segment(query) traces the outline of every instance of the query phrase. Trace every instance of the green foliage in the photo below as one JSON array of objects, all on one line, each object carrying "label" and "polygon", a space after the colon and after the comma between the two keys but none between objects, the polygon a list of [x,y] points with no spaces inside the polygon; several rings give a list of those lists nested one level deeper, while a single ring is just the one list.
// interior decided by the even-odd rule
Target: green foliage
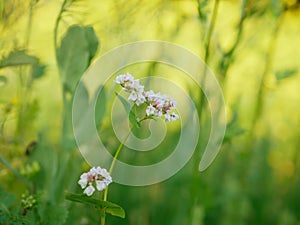
[{"label": "green foliage", "polygon": [[98,44],[98,39],[92,27],[87,26],[81,27],[83,26],[74,25],[69,27],[65,35],[61,40],[60,47],[56,49],[57,59],[58,66],[60,71],[63,88],[63,96],[64,100],[62,138],[62,142],[65,147],[70,150],[74,149],[76,145],[73,137],[72,118],[72,107],[73,97],[78,83],[81,77],[90,64],[92,59],[95,55],[97,51],[99,43]]},{"label": "green foliage", "polygon": [[10,208],[13,204],[16,198],[15,197],[13,194],[6,192],[0,185],[0,223],[4,223],[7,222],[11,219],[11,215]]},{"label": "green foliage", "polygon": [[134,111],[134,107],[131,106],[129,102],[120,95],[117,92],[116,95],[121,102],[126,112],[129,116],[129,120],[135,128],[136,127],[141,127],[141,125],[139,121],[137,121],[137,116]]},{"label": "green foliage", "polygon": [[92,59],[95,55],[98,48],[98,39],[92,27],[82,27],[75,25],[69,28],[66,34],[63,38],[61,42],[60,46],[57,50],[57,60],[61,75],[63,84],[64,90],[69,92],[74,93],[77,84],[79,80],[89,65]]},{"label": "green foliage", "polygon": [[283,79],[288,78],[297,74],[298,70],[297,72],[297,69],[286,69],[288,70],[277,71],[275,74],[276,77],[278,81],[282,80]]},{"label": "green foliage", "polygon": [[39,59],[35,56],[30,55],[25,52],[27,51],[21,50],[18,50],[10,52],[8,56],[4,57],[0,60],[0,68],[20,66],[28,65],[32,66],[32,70],[31,74],[32,80],[37,79],[41,77],[45,74],[45,70],[46,66],[42,64],[40,64]]},{"label": "green foliage", "polygon": [[39,61],[37,57],[28,55],[25,51],[21,50],[17,50],[10,53],[7,57],[3,57],[0,61],[0,68],[8,67],[13,66],[27,65],[31,65],[38,64],[38,60]]},{"label": "green foliage", "polygon": [[86,196],[87,195],[81,195],[70,193],[66,193],[66,199],[71,200],[69,201],[79,202],[85,204],[92,205],[99,209],[102,213],[107,213],[117,217],[125,218],[125,212],[123,208],[122,208],[118,205],[117,204],[106,201],[101,200]]}]

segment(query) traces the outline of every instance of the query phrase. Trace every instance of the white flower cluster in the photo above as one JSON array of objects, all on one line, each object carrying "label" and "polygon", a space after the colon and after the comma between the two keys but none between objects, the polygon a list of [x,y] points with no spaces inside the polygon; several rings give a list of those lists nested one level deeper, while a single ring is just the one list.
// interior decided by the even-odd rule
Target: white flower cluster
[{"label": "white flower cluster", "polygon": [[138,107],[140,104],[147,103],[146,114],[148,116],[164,117],[165,122],[170,122],[178,119],[180,117],[172,111],[176,109],[176,100],[170,99],[168,95],[158,93],[154,93],[152,90],[148,91],[144,91],[144,86],[140,85],[139,80],[135,80],[131,74],[127,73],[128,74],[123,74],[116,77],[115,81],[118,85],[119,83],[125,91],[130,93],[128,99],[134,102]]},{"label": "white flower cluster", "polygon": [[116,80],[115,81],[116,83],[121,85],[125,91],[130,93],[128,100],[134,101],[133,102],[137,105],[139,105],[145,102],[146,100],[144,94],[144,86],[140,85],[139,80],[134,80],[134,78],[131,74],[127,73],[127,74],[117,76]]},{"label": "white flower cluster", "polygon": [[[82,189],[85,189],[83,193],[89,196],[91,196],[94,192],[97,188],[98,191],[101,191],[105,189],[112,181],[112,179],[110,175],[107,171],[106,169],[102,169],[101,167],[92,167],[89,172],[84,173],[80,176],[80,180],[78,182]],[[96,189],[95,189],[94,185],[96,185]]]}]

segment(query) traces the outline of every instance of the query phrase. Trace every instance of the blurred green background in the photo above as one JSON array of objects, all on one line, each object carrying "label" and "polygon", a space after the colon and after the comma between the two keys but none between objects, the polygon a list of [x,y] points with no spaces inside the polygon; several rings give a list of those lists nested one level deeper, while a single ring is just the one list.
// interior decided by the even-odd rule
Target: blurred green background
[{"label": "blurred green background", "polygon": [[[77,149],[72,136],[71,109],[73,94],[79,78],[93,60],[113,48],[132,41],[149,40],[162,40],[178,44],[188,49],[203,59],[216,75],[223,90],[226,102],[228,126],[221,152],[209,169],[201,173],[197,169],[209,132],[209,109],[200,91],[193,88],[188,80],[170,77],[186,85],[194,99],[201,115],[202,132],[196,153],[186,166],[176,175],[164,182],[146,187],[133,187],[111,184],[109,200],[122,206],[126,212],[126,219],[120,219],[107,216],[107,224],[153,225],[166,224],[210,225],[253,224],[300,225],[300,106],[300,62],[300,0],[294,0],[208,0],[132,0],[128,1],[100,0],[0,0],[0,162],[0,224],[99,224],[99,216],[94,208],[70,202],[64,199],[65,190],[81,193],[77,180],[81,173],[89,169]],[[99,106],[99,133],[103,132],[105,143],[114,151],[119,143],[104,116],[109,106]],[[128,68],[140,77],[159,74],[166,71],[163,65],[145,63],[145,65]],[[148,158],[150,162],[165,157],[177,142],[178,131],[171,129],[170,140],[161,147],[167,151]],[[128,161],[133,154],[127,157],[125,149],[121,158]]]}]

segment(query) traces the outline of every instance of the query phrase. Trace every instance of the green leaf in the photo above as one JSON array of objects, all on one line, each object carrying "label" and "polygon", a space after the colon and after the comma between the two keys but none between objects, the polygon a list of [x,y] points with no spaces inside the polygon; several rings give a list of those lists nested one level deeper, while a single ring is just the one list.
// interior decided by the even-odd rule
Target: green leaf
[{"label": "green leaf", "polygon": [[116,204],[110,202],[97,199],[84,195],[75,194],[71,193],[66,193],[66,199],[70,200],[71,201],[92,205],[104,212],[112,215],[118,217],[125,218],[125,212],[123,208]]},{"label": "green leaf", "polygon": [[21,50],[17,50],[17,51],[12,52],[6,57],[0,60],[0,68],[8,67],[10,66],[29,65],[38,64],[39,60],[37,57],[28,55],[25,51]]},{"label": "green leaf", "polygon": [[85,27],[84,26],[85,35],[87,40],[90,57],[89,59],[91,62],[91,60],[95,55],[99,46],[97,45],[99,44],[98,39],[92,27],[89,26]]},{"label": "green leaf", "polygon": [[12,52],[6,57],[5,57],[1,60],[0,61],[0,68],[14,66],[31,65],[32,67],[32,79],[36,79],[41,77],[44,75],[45,69],[45,65],[41,64],[39,64],[39,60],[37,57],[29,55],[23,50],[17,50]]},{"label": "green leaf", "polygon": [[125,110],[129,115],[129,121],[136,127],[141,127],[141,123],[137,121],[136,116],[132,109],[134,107],[131,107],[130,103],[120,95],[117,92],[116,95],[119,99],[123,105],[125,109]]},{"label": "green leaf", "polygon": [[295,75],[297,74],[297,69],[286,69],[288,70],[278,71],[276,72],[275,75],[277,79],[277,80],[281,80]]},{"label": "green leaf", "polygon": [[41,77],[45,74],[45,70],[46,66],[41,64],[35,64],[34,66],[33,64],[32,71],[32,77],[33,79],[37,79]]},{"label": "green leaf", "polygon": [[281,13],[282,9],[281,8],[281,4],[280,0],[273,0],[271,1],[271,5],[274,15],[277,17],[279,17]]},{"label": "green leaf", "polygon": [[82,27],[75,25],[69,28],[66,34],[63,38],[60,46],[57,50],[57,57],[59,69],[62,77],[62,80],[65,92],[68,91],[74,93],[76,86],[80,79],[83,74],[88,67],[92,58],[95,54],[98,48],[98,40],[96,35],[92,27]]}]

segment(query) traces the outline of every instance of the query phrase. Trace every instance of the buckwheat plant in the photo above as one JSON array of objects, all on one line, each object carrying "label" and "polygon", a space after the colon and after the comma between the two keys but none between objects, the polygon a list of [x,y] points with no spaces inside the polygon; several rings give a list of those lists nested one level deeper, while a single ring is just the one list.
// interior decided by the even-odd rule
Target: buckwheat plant
[{"label": "buckwheat plant", "polygon": [[[140,119],[134,114],[133,120],[135,121],[131,126],[130,133],[126,136],[128,137],[134,126],[145,120],[161,118],[166,122],[176,121],[180,117],[176,112],[176,101],[165,94],[155,93],[153,90],[145,91],[144,86],[140,84],[140,80],[135,79],[131,74],[127,73],[116,76],[115,83],[121,86],[124,91],[128,93],[128,97],[127,100],[133,103],[133,108],[144,106],[145,110]],[[105,168],[97,167],[92,167],[89,171],[82,174],[78,182],[83,190],[83,195],[67,194],[66,198],[70,200],[87,204],[92,204],[101,210],[101,225],[105,225],[105,217],[106,213],[124,218],[125,214],[124,210],[119,206],[113,203],[107,202],[108,190],[108,185],[112,183],[112,178],[110,174],[112,174],[115,163],[126,141],[127,137],[120,145],[116,151],[108,172]],[[100,200],[91,197],[96,191],[100,191]],[[117,96],[121,97],[117,93]]]}]

